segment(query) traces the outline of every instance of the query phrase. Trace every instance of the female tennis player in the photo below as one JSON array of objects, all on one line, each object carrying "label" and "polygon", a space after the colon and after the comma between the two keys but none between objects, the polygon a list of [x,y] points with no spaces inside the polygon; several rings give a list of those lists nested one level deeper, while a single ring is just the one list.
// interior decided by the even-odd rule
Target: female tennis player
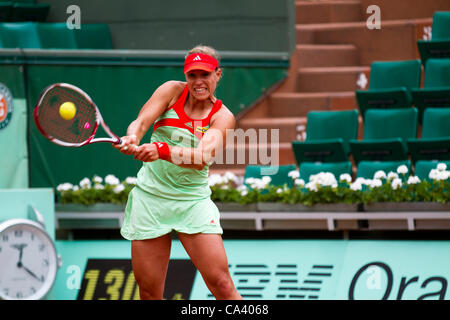
[{"label": "female tennis player", "polygon": [[[137,119],[129,125],[126,136],[122,137],[123,143],[115,147],[123,153],[134,155],[135,159],[143,161],[143,165],[138,173],[136,187],[130,192],[121,233],[123,237],[132,241],[132,264],[135,277],[139,287],[141,299],[162,299],[171,246],[170,231],[177,231],[179,239],[196,267],[201,274],[208,288],[216,299],[242,299],[235,288],[228,269],[228,263],[221,236],[223,232],[220,223],[219,211],[210,198],[211,191],[208,185],[208,168],[217,150],[222,150],[225,140],[226,129],[233,129],[235,125],[234,116],[225,105],[213,95],[223,72],[219,67],[219,56],[213,48],[205,46],[198,46],[190,50],[185,59],[184,68],[186,82],[169,81],[161,85],[144,105],[138,115]],[[153,124],[152,142],[139,145],[140,140]]]}]

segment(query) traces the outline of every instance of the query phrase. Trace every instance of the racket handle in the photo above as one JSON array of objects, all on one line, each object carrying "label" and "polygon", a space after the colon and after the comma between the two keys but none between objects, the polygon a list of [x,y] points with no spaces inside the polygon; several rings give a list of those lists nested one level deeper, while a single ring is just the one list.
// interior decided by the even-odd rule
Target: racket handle
[{"label": "racket handle", "polygon": [[[120,138],[118,138],[119,140],[115,143],[118,144],[122,144],[123,142],[124,141]],[[134,148],[134,149],[138,147],[138,146],[134,144],[132,144],[128,145]],[[127,145],[124,149],[125,150],[129,149],[128,148]]]}]

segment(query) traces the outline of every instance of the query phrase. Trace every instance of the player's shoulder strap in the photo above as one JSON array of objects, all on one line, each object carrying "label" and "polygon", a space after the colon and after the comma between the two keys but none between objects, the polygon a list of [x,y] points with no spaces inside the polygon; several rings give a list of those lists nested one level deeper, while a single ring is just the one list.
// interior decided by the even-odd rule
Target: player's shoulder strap
[{"label": "player's shoulder strap", "polygon": [[186,84],[185,86],[182,93],[174,104],[168,107],[167,110],[173,109],[176,110],[181,107],[184,107],[185,101],[187,97],[189,92],[188,87]]}]

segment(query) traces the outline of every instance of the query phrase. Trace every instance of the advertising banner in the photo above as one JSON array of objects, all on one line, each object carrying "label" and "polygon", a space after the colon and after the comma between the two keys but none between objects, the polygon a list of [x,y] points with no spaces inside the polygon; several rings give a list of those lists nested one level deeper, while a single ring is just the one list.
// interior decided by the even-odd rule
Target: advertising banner
[{"label": "advertising banner", "polygon": [[[228,258],[230,271],[236,287],[244,299],[285,300],[383,300],[449,300],[448,281],[450,277],[450,241],[334,240],[224,240]],[[56,299],[76,300],[96,299],[109,300],[113,299],[126,300],[139,299],[139,292],[132,272],[130,256],[130,245],[129,241],[57,241],[57,247],[63,261],[52,295]],[[180,299],[201,300],[214,299],[187,255],[179,241],[174,239],[164,295],[165,299]]]}]

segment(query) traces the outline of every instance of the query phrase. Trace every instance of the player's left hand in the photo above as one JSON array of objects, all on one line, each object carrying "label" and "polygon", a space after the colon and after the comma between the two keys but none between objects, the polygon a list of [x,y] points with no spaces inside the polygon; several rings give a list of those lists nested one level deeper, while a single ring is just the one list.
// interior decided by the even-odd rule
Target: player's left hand
[{"label": "player's left hand", "polygon": [[159,159],[159,154],[156,145],[153,143],[146,143],[148,144],[143,144],[138,147],[134,150],[132,154],[133,154],[135,159],[145,162],[151,162]]}]

